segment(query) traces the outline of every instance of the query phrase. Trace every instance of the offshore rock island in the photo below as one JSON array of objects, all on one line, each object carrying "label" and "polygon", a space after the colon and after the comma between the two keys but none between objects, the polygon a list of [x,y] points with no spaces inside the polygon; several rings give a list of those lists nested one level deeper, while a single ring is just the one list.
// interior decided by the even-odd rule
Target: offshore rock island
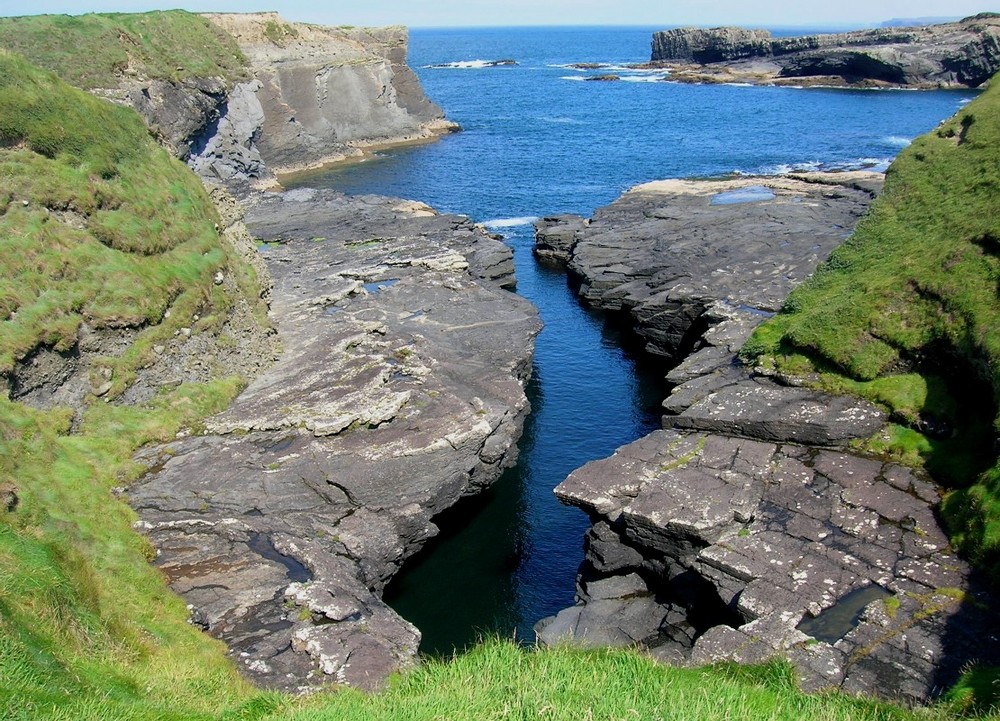
[{"label": "offshore rock island", "polygon": [[878,87],[913,87],[917,88],[980,87],[1000,68],[1000,14],[984,13],[955,23],[905,28],[897,27],[795,37],[773,37],[769,31],[729,27],[710,29],[684,28],[658,32],[653,35],[650,67],[670,69],[670,80],[686,82],[720,82],[797,85],[844,85]]}]

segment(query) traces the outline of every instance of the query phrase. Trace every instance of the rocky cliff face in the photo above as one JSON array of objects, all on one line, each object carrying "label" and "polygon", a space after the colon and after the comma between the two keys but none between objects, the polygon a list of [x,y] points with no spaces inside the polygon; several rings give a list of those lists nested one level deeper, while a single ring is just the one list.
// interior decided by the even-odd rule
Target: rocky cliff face
[{"label": "rocky cliff face", "polygon": [[348,29],[285,22],[276,13],[209,15],[210,20],[232,35],[249,62],[252,80],[237,85],[220,111],[219,122],[206,126],[197,140],[191,163],[199,173],[231,182],[312,167],[358,153],[364,145],[418,140],[453,130],[440,108],[427,99],[413,71],[406,64],[406,28]]},{"label": "rocky cliff face", "polygon": [[276,13],[214,14],[204,16],[236,43],[246,64],[240,72],[222,76],[195,76],[177,80],[145,77],[142,69],[124,71],[113,86],[94,89],[94,93],[136,109],[162,143],[204,177],[242,196],[254,185],[273,180],[274,175],[316,166],[361,153],[364,146],[424,140],[458,129],[444,118],[443,111],[426,97],[415,73],[406,65],[407,35],[405,27],[371,28],[341,28],[286,22]]},{"label": "rocky cliff face", "polygon": [[1000,15],[985,13],[955,23],[907,28],[886,28],[837,34],[822,34],[790,38],[773,38],[768,31],[733,28],[700,29],[688,28],[658,32],[653,35],[651,61],[655,64],[673,66],[694,64],[711,67],[698,71],[692,68],[679,68],[678,79],[726,79],[730,76],[757,82],[779,81],[783,78],[824,78],[834,82],[870,82],[909,86],[978,87],[1000,68]]}]

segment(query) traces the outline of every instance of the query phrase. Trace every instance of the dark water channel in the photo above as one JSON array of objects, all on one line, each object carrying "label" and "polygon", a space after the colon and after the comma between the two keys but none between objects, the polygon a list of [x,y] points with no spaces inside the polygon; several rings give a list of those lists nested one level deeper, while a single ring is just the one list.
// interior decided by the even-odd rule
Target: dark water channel
[{"label": "dark water channel", "polygon": [[559,504],[551,490],[573,470],[588,460],[608,456],[618,447],[660,426],[661,374],[624,349],[620,332],[604,315],[584,308],[577,300],[562,271],[537,264],[531,255],[531,226],[504,228],[515,251],[519,292],[539,306],[545,326],[536,343],[534,373],[527,391],[532,407],[519,448],[519,461],[488,492],[462,502],[437,520],[443,532],[408,564],[387,590],[386,601],[423,631],[423,652],[448,654],[491,632],[533,643],[532,626],[537,620],[573,603],[575,573],[582,558],[582,538],[590,523],[582,512]]}]

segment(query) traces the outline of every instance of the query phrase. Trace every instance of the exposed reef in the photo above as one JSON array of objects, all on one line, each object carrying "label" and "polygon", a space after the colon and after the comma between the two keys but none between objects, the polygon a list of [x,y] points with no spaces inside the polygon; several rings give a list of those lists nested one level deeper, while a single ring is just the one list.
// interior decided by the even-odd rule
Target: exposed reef
[{"label": "exposed reef", "polygon": [[902,28],[897,27],[785,38],[773,37],[769,31],[727,27],[711,29],[685,28],[656,32],[652,40],[651,65],[671,68],[670,79],[689,82],[735,82],[926,87],[979,87],[1000,69],[1000,14],[985,13],[953,23]]},{"label": "exposed reef", "polygon": [[587,220],[575,216],[545,219],[536,224],[536,254],[564,263],[587,303],[621,312],[653,353],[664,356],[673,368],[666,377],[673,390],[664,403],[664,428],[574,472],[555,491],[560,500],[584,509],[595,523],[585,540],[585,560],[578,577],[577,604],[537,624],[540,641],[645,646],[656,656],[673,663],[755,662],[782,655],[794,663],[801,685],[812,690],[833,687],[920,703],[934,697],[955,680],[968,659],[985,660],[981,642],[1000,633],[985,603],[989,595],[967,566],[950,549],[933,511],[939,499],[936,487],[904,467],[851,455],[849,441],[879,433],[887,420],[883,411],[866,401],[785,385],[761,369],[742,366],[736,354],[750,334],[852,229],[881,184],[878,176],[845,174],[821,177],[716,181],[672,181],[637,187]]},{"label": "exposed reef", "polygon": [[245,673],[263,685],[292,688],[336,682],[371,688],[414,660],[420,633],[381,602],[381,590],[406,558],[437,532],[432,518],[460,498],[490,485],[513,460],[528,404],[523,389],[530,371],[533,340],[541,325],[531,304],[500,287],[513,283],[511,250],[461,218],[438,214],[422,204],[370,196],[349,198],[330,192],[296,191],[265,198],[248,212],[250,232],[269,243],[263,254],[274,281],[272,309],[284,351],[275,365],[253,382],[227,411],[207,421],[207,434],[183,439],[143,454],[155,470],[127,493],[158,553],[156,563],[191,607],[194,620],[227,643]]}]

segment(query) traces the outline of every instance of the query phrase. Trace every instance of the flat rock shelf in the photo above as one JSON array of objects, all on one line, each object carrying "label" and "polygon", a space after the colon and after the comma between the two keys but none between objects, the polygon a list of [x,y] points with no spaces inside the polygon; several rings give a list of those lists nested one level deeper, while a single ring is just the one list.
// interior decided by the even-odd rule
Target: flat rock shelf
[{"label": "flat rock shelf", "polygon": [[422,204],[377,197],[350,198],[331,192],[295,191],[266,197],[247,214],[250,232],[269,243],[262,251],[274,280],[272,309],[284,350],[276,364],[252,383],[228,410],[208,421],[208,433],[147,451],[144,457],[155,469],[128,493],[172,587],[192,606],[194,620],[226,643],[248,677],[265,686],[299,688],[335,682],[373,689],[391,672],[414,662],[420,633],[381,601],[382,589],[406,559],[438,531],[430,519],[462,497],[490,485],[513,460],[528,405],[524,392],[540,322],[532,305],[502,287],[514,283],[510,249],[457,216],[440,215]]},{"label": "flat rock shelf", "polygon": [[880,185],[876,175],[842,175],[791,178],[748,178],[726,181],[668,181],[640,186],[588,219],[570,216],[539,221],[535,254],[566,263],[584,301],[621,314],[646,342],[646,349],[674,366],[665,378],[673,390],[663,404],[663,428],[573,472],[555,491],[560,500],[588,512],[593,524],[585,540],[586,557],[577,579],[577,604],[535,625],[540,641],[643,646],[667,662],[699,665],[725,659],[752,664],[780,655],[793,662],[803,689],[835,688],[925,703],[953,683],[969,659],[996,664],[995,643],[984,649],[983,638],[1000,638],[1000,628],[988,609],[989,590],[951,549],[934,515],[937,488],[905,467],[852,455],[848,442],[880,432],[887,418],[870,402],[794,386],[740,362],[737,353],[755,327],[780,308],[789,291],[805,279],[852,229]]}]

